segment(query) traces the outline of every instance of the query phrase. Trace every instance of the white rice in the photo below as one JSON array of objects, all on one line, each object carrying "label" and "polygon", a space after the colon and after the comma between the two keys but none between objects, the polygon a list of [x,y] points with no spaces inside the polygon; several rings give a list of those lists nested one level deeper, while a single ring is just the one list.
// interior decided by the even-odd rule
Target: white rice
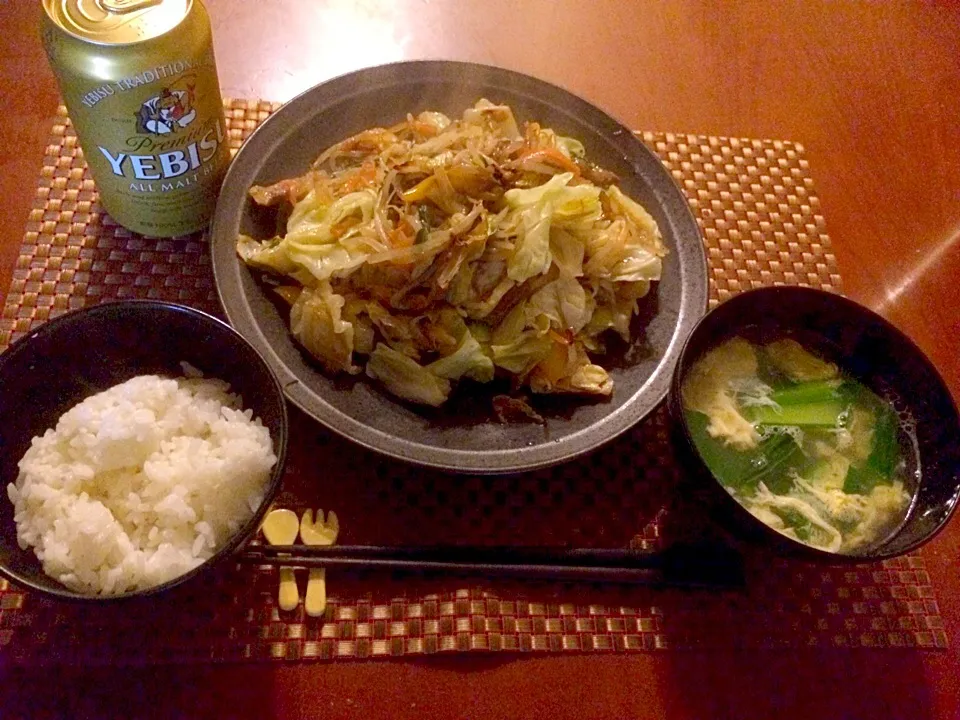
[{"label": "white rice", "polygon": [[36,438],[19,463],[20,475],[8,488],[21,548],[33,548],[46,573],[71,589],[86,594],[111,595],[155,586],[188,572],[213,555],[252,515],[261,503],[276,458],[268,431],[249,411],[240,410],[240,401],[223,381],[202,378],[172,379],[141,375],[85,400],[61,416],[55,428]]}]

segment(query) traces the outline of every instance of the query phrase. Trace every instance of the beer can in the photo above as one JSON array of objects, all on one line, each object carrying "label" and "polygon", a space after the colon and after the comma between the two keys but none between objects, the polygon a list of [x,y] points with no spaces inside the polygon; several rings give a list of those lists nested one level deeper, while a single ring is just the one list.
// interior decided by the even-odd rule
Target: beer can
[{"label": "beer can", "polygon": [[203,228],[211,218],[229,159],[224,112],[215,63],[209,17],[201,0],[43,0],[42,40],[84,155],[98,189],[102,206],[118,223],[138,233],[166,237],[188,234]]}]

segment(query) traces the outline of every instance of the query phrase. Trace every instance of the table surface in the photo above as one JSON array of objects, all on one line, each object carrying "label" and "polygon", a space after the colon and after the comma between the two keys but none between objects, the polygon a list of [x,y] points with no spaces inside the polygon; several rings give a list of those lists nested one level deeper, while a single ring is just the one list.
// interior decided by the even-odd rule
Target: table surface
[{"label": "table surface", "polygon": [[[792,140],[804,145],[848,296],[890,319],[916,341],[938,367],[955,398],[960,398],[960,302],[948,300],[949,287],[960,278],[960,35],[960,6],[949,2],[902,3],[624,2],[617,0],[272,0],[254,3],[208,0],[223,95],[285,101],[318,82],[362,67],[407,59],[457,59],[499,65],[557,83],[598,105],[634,129]],[[131,715],[200,717],[502,717],[506,716],[715,717],[960,717],[960,564],[960,523],[956,522],[923,551],[952,645],[948,651],[661,652],[626,656],[451,657],[417,660],[177,668],[143,671],[72,669],[59,674],[55,692],[48,673],[18,672],[0,684],[4,717],[60,715],[69,703],[77,716]],[[5,3],[0,72],[4,111],[0,119],[0,302],[8,287],[59,94],[38,39],[39,2]]]}]

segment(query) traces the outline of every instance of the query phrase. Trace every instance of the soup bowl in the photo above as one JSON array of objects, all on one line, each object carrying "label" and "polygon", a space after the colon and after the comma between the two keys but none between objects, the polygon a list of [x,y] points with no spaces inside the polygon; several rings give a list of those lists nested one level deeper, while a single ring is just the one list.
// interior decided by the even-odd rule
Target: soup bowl
[{"label": "soup bowl", "polygon": [[[679,455],[716,519],[742,541],[767,547],[778,553],[824,562],[871,562],[905,554],[928,542],[944,528],[955,511],[960,494],[960,422],[957,407],[940,375],[916,344],[883,317],[841,295],[805,287],[779,286],[746,291],[719,305],[700,320],[686,340],[672,378],[668,402]],[[916,482],[905,518],[889,535],[874,543],[846,552],[828,552],[800,542],[773,529],[749,512],[710,471],[695,442],[683,406],[681,388],[696,362],[712,349],[737,336],[757,343],[792,336],[838,365],[841,371],[892,402],[900,417],[908,417],[915,428],[917,468],[909,468]]]}]

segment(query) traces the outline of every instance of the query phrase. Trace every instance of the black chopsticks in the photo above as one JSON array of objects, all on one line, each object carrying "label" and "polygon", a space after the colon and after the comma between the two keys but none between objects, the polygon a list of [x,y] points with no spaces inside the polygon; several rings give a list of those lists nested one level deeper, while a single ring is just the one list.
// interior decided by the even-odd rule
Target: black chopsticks
[{"label": "black chopsticks", "polygon": [[684,543],[653,551],[621,549],[491,546],[379,546],[357,545],[313,546],[301,545],[279,546],[259,545],[249,546],[238,558],[245,563],[299,567],[339,567],[395,570],[419,573],[445,572],[476,575],[591,582],[599,582],[716,589],[742,587],[744,583],[742,558],[736,551],[715,543]]}]

